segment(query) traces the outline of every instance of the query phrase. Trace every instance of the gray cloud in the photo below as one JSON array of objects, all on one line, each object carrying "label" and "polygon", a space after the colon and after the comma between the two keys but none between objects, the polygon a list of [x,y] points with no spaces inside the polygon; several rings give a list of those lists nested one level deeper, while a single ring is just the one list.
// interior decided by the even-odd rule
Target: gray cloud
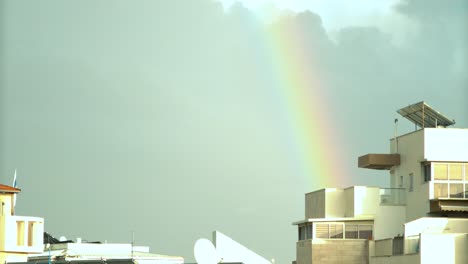
[{"label": "gray cloud", "polygon": [[[18,213],[45,216],[46,230],[55,234],[114,242],[128,242],[131,230],[136,231],[137,243],[150,245],[155,252],[180,255],[192,260],[192,247],[195,240],[218,228],[268,258],[275,257],[278,263],[287,263],[294,258],[296,231],[289,223],[303,218],[303,193],[323,186],[310,186],[295,174],[298,170],[290,144],[285,114],[272,87],[264,45],[260,45],[264,31],[292,28],[301,33],[303,56],[320,71],[334,100],[328,103],[337,131],[345,131],[341,136],[347,152],[341,164],[349,173],[346,184],[386,185],[385,174],[379,179],[374,172],[356,169],[356,156],[371,152],[387,152],[387,139],[393,135],[395,109],[424,99],[444,113],[456,119],[459,127],[468,127],[466,102],[468,81],[467,68],[466,6],[461,2],[451,8],[432,6],[438,1],[410,1],[398,5],[395,10],[418,23],[418,33],[401,46],[394,46],[390,33],[384,33],[375,27],[349,27],[341,29],[332,41],[323,27],[319,14],[308,12],[280,16],[269,26],[260,24],[249,10],[237,4],[225,13],[220,5],[210,1],[111,1],[15,1],[2,1],[2,73],[1,167],[2,182],[9,183],[13,170],[18,167],[20,188],[24,189],[18,200]],[[412,130],[412,125],[402,126],[402,132]]]}]

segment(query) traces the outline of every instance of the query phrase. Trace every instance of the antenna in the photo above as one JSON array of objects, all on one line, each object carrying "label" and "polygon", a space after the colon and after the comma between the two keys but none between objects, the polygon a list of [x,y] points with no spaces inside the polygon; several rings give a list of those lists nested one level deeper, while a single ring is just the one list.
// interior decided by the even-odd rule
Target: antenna
[{"label": "antenna", "polygon": [[132,233],[131,244],[131,258],[133,262],[134,256],[134,231],[130,232]]},{"label": "antenna", "polygon": [[394,123],[395,123],[394,134],[395,151],[395,153],[398,153],[398,143],[397,139],[398,127],[398,118],[395,118]]}]

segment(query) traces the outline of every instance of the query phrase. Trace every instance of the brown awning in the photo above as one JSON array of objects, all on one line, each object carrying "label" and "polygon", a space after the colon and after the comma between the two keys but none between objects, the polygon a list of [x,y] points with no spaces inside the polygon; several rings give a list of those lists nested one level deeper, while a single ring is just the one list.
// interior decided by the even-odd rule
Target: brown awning
[{"label": "brown awning", "polygon": [[358,167],[360,168],[364,168],[382,170],[388,170],[392,168],[392,167],[396,165],[400,165],[400,155],[398,154],[368,154],[358,158]]},{"label": "brown awning", "polygon": [[449,200],[431,200],[430,203],[430,211],[433,212],[468,212],[468,199],[460,200],[453,200],[447,199]]}]

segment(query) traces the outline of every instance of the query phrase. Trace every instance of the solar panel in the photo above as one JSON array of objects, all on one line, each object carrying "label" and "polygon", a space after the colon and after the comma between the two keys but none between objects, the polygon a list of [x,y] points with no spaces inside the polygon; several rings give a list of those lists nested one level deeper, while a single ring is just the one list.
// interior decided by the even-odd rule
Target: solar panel
[{"label": "solar panel", "polygon": [[450,126],[455,124],[455,120],[450,119],[434,109],[423,101],[418,103],[405,107],[397,111],[401,115],[409,120],[418,126],[422,128],[426,128],[445,127]]}]

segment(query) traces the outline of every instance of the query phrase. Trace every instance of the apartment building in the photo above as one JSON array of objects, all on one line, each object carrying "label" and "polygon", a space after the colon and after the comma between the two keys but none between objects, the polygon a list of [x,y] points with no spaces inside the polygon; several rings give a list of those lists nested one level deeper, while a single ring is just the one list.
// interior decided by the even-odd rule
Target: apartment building
[{"label": "apartment building", "polygon": [[359,157],[357,165],[361,168],[389,171],[390,187],[353,186],[345,189],[322,189],[305,195],[305,219],[294,223],[298,228],[298,240],[296,248],[296,264],[326,263],[468,263],[468,162],[468,129],[448,128],[456,123],[440,113],[423,101],[398,110],[399,114],[415,124],[415,131],[407,134],[396,136],[390,140],[390,152],[385,154],[369,154]]}]

